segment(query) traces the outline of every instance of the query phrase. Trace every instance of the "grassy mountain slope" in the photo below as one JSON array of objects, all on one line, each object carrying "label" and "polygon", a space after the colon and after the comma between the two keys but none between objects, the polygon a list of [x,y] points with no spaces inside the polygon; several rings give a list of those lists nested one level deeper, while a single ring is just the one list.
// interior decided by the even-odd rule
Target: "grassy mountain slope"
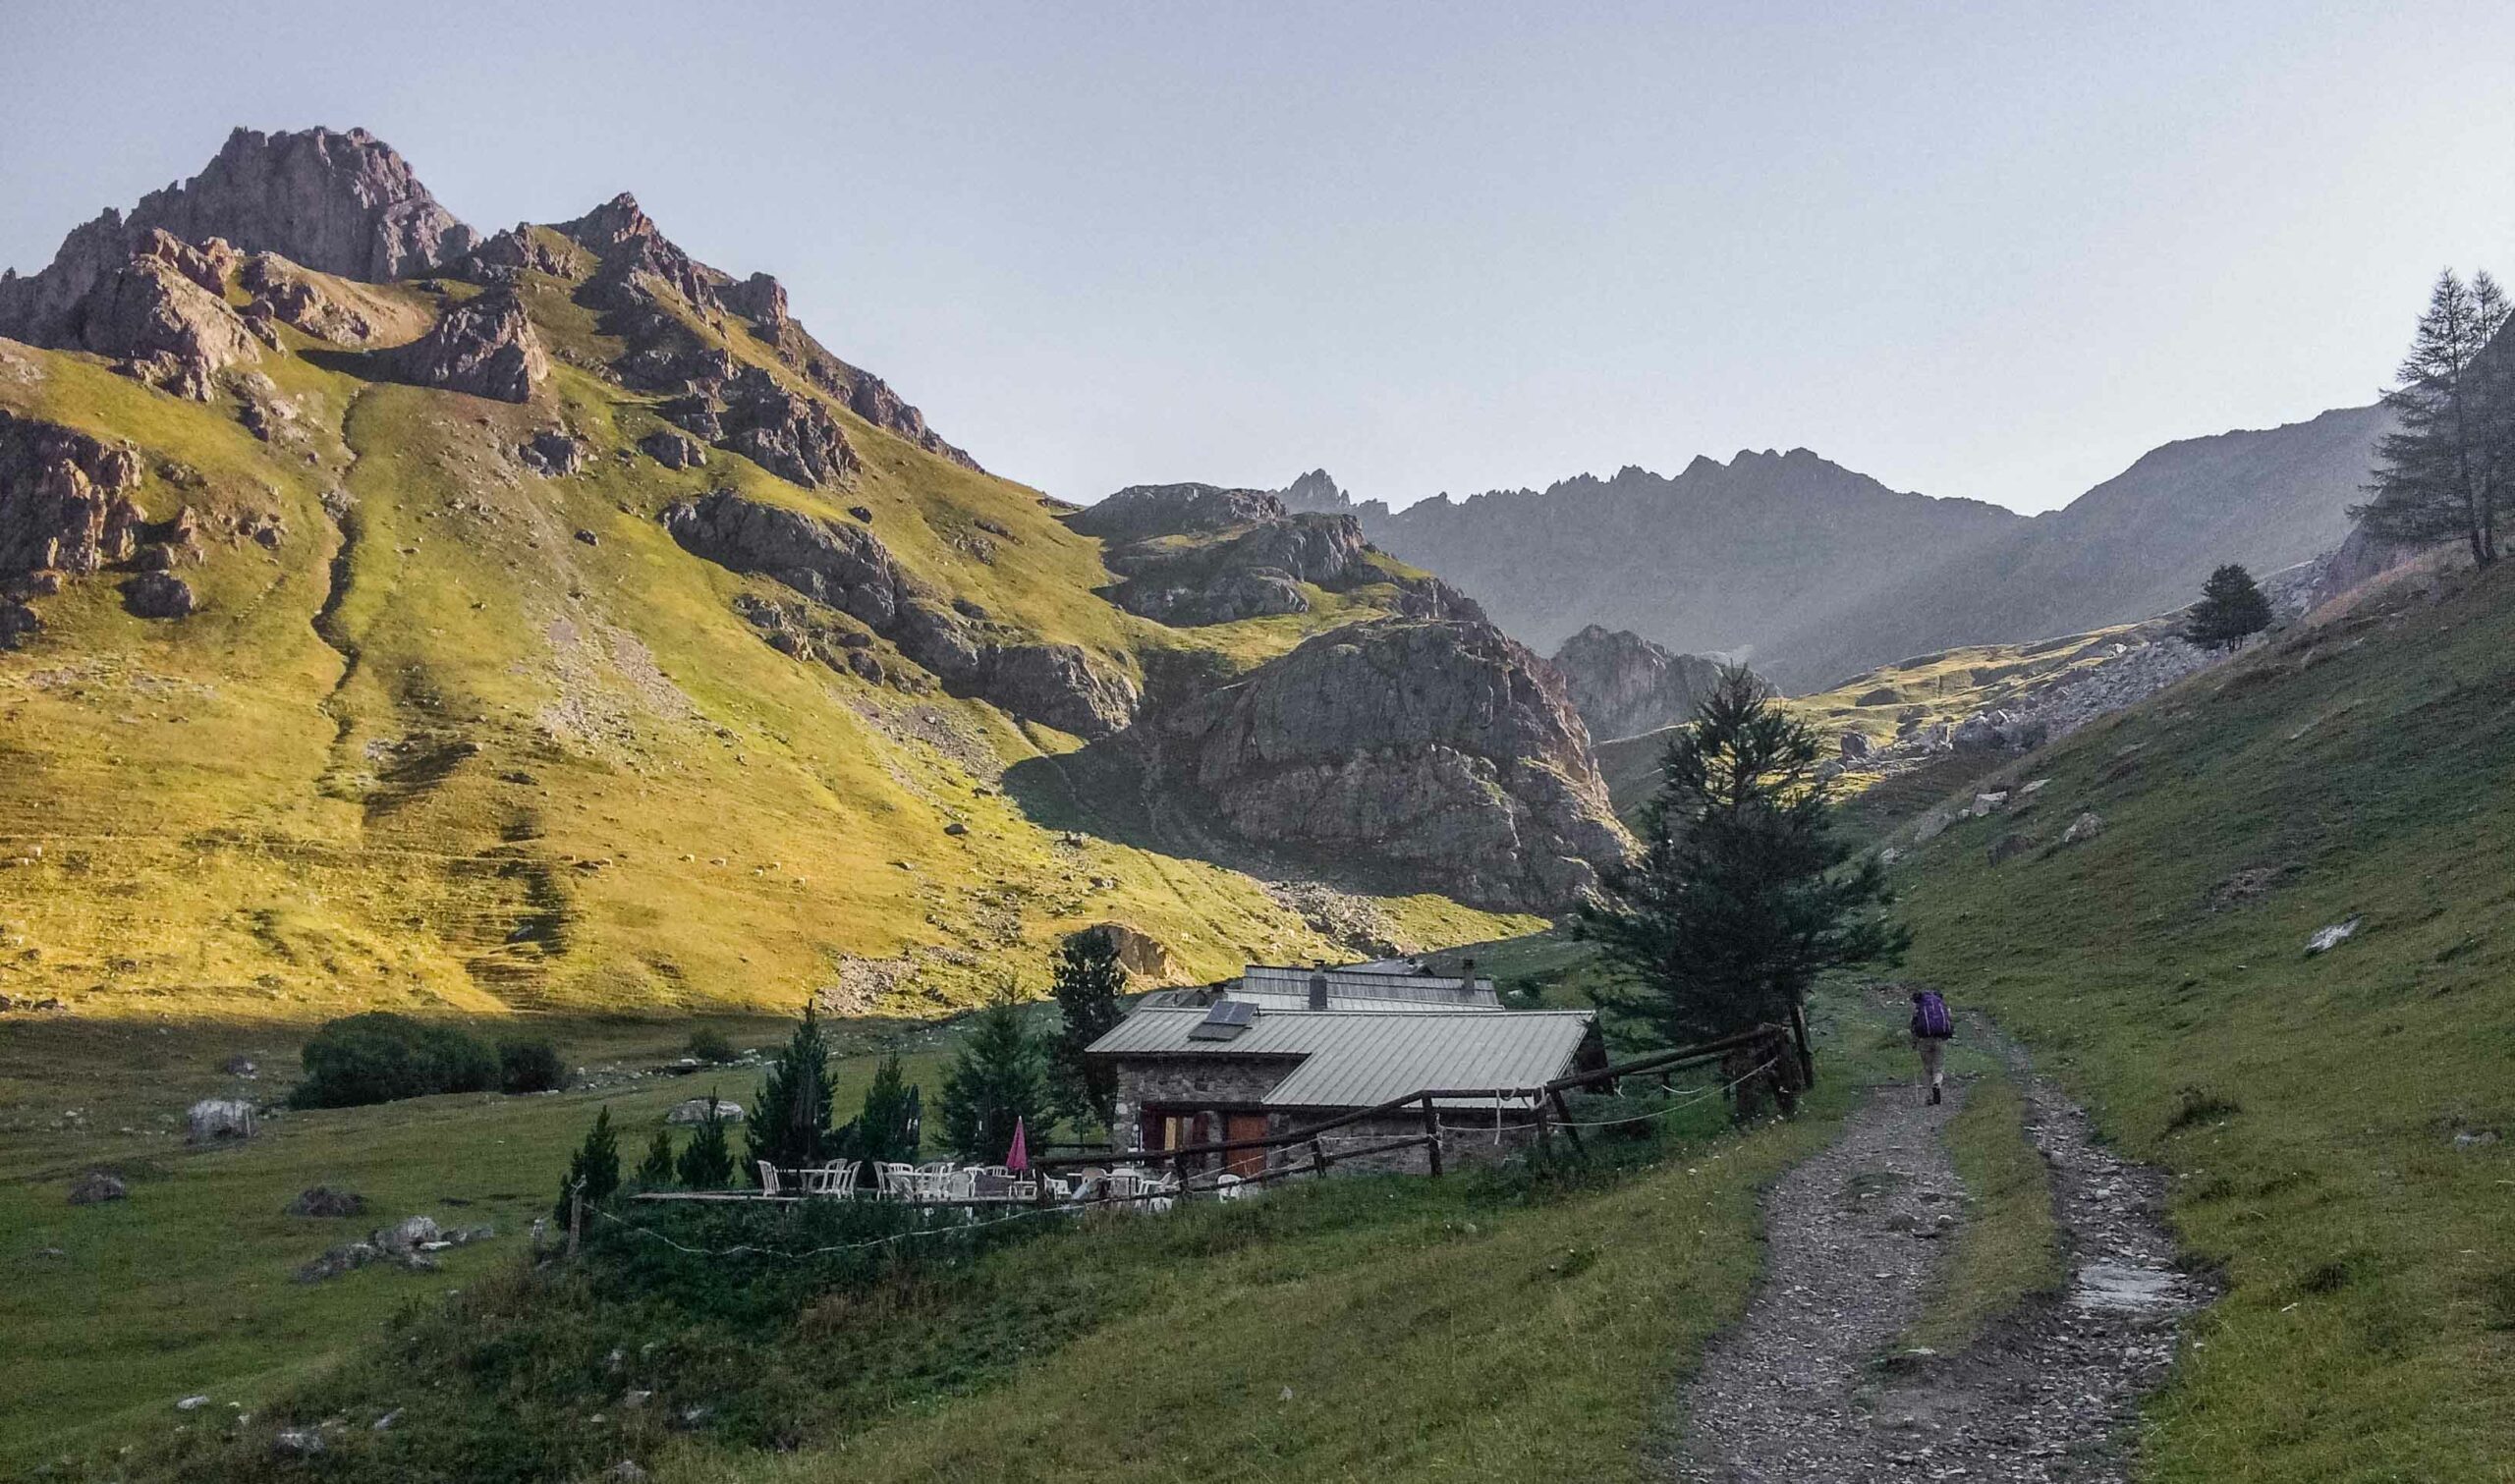
[{"label": "grassy mountain slope", "polygon": [[[904,693],[776,652],[732,610],[738,594],[780,592],[682,552],[654,519],[670,501],[715,487],[838,519],[858,505],[903,569],[1046,642],[1076,644],[1118,673],[1140,673],[1139,652],[1202,647],[1228,669],[1277,654],[1321,621],[1373,615],[1368,589],[1306,619],[1170,632],[1111,607],[1096,541],[1068,532],[1034,492],[924,450],[779,370],[833,414],[865,464],[850,485],[810,492],[721,450],[704,468],[671,471],[633,448],[659,425],[654,403],[596,372],[621,355],[562,278],[526,272],[520,287],[555,369],[526,406],[370,380],[375,358],[297,336],[256,367],[290,414],[267,445],[240,427],[234,402],[185,403],[112,374],[94,357],[0,343],[0,407],[139,446],[149,468],[137,497],[156,521],[191,505],[212,534],[195,617],[156,624],[123,614],[103,574],[42,601],[46,632],[0,666],[0,837],[26,865],[0,871],[1,994],[61,997],[83,1012],[310,1017],[346,1006],[665,1009],[792,1002],[821,987],[852,1008],[967,1003],[1087,922],[1125,920],[1163,940],[1187,973],[1220,974],[1244,959],[1338,952],[1246,875],[1036,823],[997,784],[1007,766],[1072,748],[1074,740],[971,699]],[[1503,921],[1425,897],[1383,907],[1411,942],[1488,936]],[[515,459],[521,441],[556,426],[591,445],[584,472],[544,478]],[[692,332],[749,364],[776,364],[747,331],[698,323]],[[276,515],[287,532],[274,548],[215,534],[252,514]],[[369,286],[359,293],[417,303],[412,286]]]},{"label": "grassy mountain slope", "polygon": [[[2333,622],[2299,629],[2016,764],[2015,776],[2051,778],[2027,811],[1957,823],[1896,872],[1918,934],[1910,970],[1993,1013],[2087,1097],[2112,1138],[2175,1173],[2173,1218],[2195,1261],[2223,1270],[2229,1293],[2204,1320],[2175,1386],[2153,1410],[2152,1473],[2163,1480],[2405,1480],[2506,1478],[2515,1418],[2515,887],[2504,852],[2515,832],[2514,574],[2498,571],[2436,605],[2364,606]],[[2325,954],[2307,955],[2310,934],[2355,918],[2357,935]],[[2075,847],[2054,844],[2068,822],[2092,810],[2103,833]],[[1992,866],[1987,845],[2021,833],[2038,848]]]}]

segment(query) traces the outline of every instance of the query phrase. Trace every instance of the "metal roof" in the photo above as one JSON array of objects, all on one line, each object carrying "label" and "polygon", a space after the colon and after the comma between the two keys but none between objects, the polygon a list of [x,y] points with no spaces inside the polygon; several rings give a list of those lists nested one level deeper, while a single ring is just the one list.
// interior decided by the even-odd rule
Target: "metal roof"
[{"label": "metal roof", "polygon": [[[1202,1007],[1142,1006],[1089,1048],[1089,1054],[1113,1058],[1167,1057],[1283,1058],[1299,1060],[1259,1101],[1268,1107],[1352,1108],[1374,1106],[1428,1088],[1537,1087],[1571,1071],[1594,1023],[1593,1012],[1439,1009],[1277,1012],[1260,1009],[1250,1027],[1228,1042],[1193,1039],[1190,1032],[1205,1020]],[[1488,1100],[1440,1100],[1444,1106],[1492,1107]],[[1534,1098],[1506,1099],[1505,1107],[1526,1108]]]},{"label": "metal roof", "polygon": [[1277,997],[1307,1001],[1313,976],[1323,973],[1327,979],[1331,1003],[1348,999],[1372,999],[1440,1006],[1499,1007],[1492,981],[1357,966],[1322,969],[1252,964],[1246,966],[1235,998],[1257,1000],[1262,1004]]}]

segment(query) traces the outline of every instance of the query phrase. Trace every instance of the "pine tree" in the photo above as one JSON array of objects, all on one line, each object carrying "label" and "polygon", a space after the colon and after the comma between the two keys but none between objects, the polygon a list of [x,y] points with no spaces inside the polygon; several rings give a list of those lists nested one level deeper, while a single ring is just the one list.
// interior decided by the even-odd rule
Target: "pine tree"
[{"label": "pine tree", "polygon": [[806,1003],[801,1021],[760,1083],[746,1136],[751,1161],[765,1161],[777,1168],[792,1169],[819,1164],[839,1154],[831,1134],[833,1087],[829,1071],[829,1052],[813,1004]]},{"label": "pine tree", "polygon": [[1127,972],[1120,959],[1117,933],[1103,926],[1067,937],[1057,956],[1051,989],[1061,1015],[1061,1027],[1051,1047],[1050,1080],[1056,1106],[1077,1123],[1089,1120],[1107,1126],[1113,1117],[1116,1087],[1114,1072],[1086,1065],[1083,1052],[1124,1018],[1118,1000],[1126,988]]},{"label": "pine tree", "polygon": [[888,1048],[876,1069],[857,1119],[849,1125],[844,1156],[875,1163],[914,1162],[919,1150],[917,1089],[909,1084],[896,1047]]},{"label": "pine tree", "polygon": [[675,1168],[680,1185],[693,1190],[719,1190],[730,1182],[733,1172],[733,1160],[726,1132],[726,1122],[719,1111],[717,1098],[711,1090],[707,1108],[690,1143],[683,1149]]},{"label": "pine tree", "polygon": [[2509,317],[2509,301],[2485,271],[2466,284],[2449,269],[2440,275],[2386,403],[2396,416],[2397,429],[2380,439],[2368,503],[2350,512],[2377,536],[2414,544],[2461,537],[2479,566],[2490,566],[2499,554],[2499,528],[2515,499],[2515,335],[2502,333]]},{"label": "pine tree", "polygon": [[573,1198],[581,1193],[587,1205],[593,1206],[609,1198],[620,1186],[620,1169],[616,1135],[609,1119],[607,1105],[602,1105],[584,1144],[574,1153],[555,1207],[556,1224],[564,1231],[571,1223]]},{"label": "pine tree", "polygon": [[2248,636],[2268,628],[2271,618],[2270,606],[2244,566],[2227,563],[2216,568],[2205,584],[2201,601],[2192,609],[2183,633],[2192,644],[2210,649],[2232,648]]},{"label": "pine tree", "polygon": [[632,1182],[637,1188],[649,1190],[669,1188],[675,1181],[675,1158],[668,1127],[659,1125],[654,1132],[644,1156],[631,1177]]},{"label": "pine tree", "polygon": [[945,1074],[940,1096],[946,1142],[963,1160],[991,1163],[1002,1159],[1009,1148],[1017,1119],[1037,1130],[1047,1099],[1039,1048],[1024,1022],[1024,1009],[1008,996],[1001,997],[978,1015],[974,1032]]},{"label": "pine tree", "polygon": [[1607,873],[1603,894],[1583,906],[1577,924],[1633,982],[1600,998],[1608,1010],[1671,1045],[1694,1044],[1767,1024],[1803,1027],[1805,999],[1818,973],[1841,964],[1899,960],[1910,935],[1881,911],[1890,897],[1875,858],[1859,859],[1834,831],[1832,782],[1819,769],[1823,751],[1814,731],[1784,712],[1750,670],[1726,666],[1692,723],[1675,734],[1664,756],[1661,792],[1643,810],[1641,854],[1631,865]]}]

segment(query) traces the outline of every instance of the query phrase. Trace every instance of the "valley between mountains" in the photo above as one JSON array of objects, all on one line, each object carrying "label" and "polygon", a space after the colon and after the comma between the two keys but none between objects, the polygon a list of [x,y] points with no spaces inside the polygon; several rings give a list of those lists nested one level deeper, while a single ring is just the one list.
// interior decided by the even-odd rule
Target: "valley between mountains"
[{"label": "valley between mountains", "polygon": [[[2505,571],[2352,526],[2390,412],[2378,405],[2170,443],[2048,516],[1894,490],[1801,448],[1389,509],[1313,470],[1279,489],[1146,482],[1078,505],[1016,482],[803,324],[774,276],[698,262],[627,193],[495,231],[465,222],[365,131],[235,132],[199,174],[74,229],[49,266],[0,278],[0,1272],[14,1400],[0,1419],[0,1473],[62,1479],[1330,1479],[1976,1477],[2309,1480],[2515,1479],[2515,1007],[2505,843],[2515,837],[2515,591]],[[937,1103],[980,1005],[1039,997],[1061,947],[1096,929],[1141,990],[1220,983],[1243,967],[1415,957],[1529,1007],[1591,1008],[1612,969],[1568,921],[1636,853],[1672,742],[1729,663],[1750,665],[1825,742],[1822,773],[1915,935],[1900,968],[1826,978],[1811,1011],[1818,1077],[1795,1118],[1730,1123],[1711,1068],[1582,1105],[1586,1143],[1487,1172],[1292,1182],[1258,1200],[1006,1232],[879,1271],[695,1264],[613,1232],[561,1260],[550,1193],[598,1111],[640,1146],[697,1094],[754,1101],[762,1061],[808,1003],[828,1028],[841,1117],[890,1070]],[[373,1009],[558,1041],[562,1087],[325,1109],[279,1107],[317,1024]],[[331,1231],[302,1209],[315,1184],[481,1236],[415,1264],[307,1278]],[[2191,644],[2184,609],[2224,563],[2260,576],[2272,627],[2231,653]],[[1918,1103],[1899,997],[1928,984],[1964,1010],[1949,1105]],[[181,1110],[213,1095],[262,1112],[252,1138],[193,1146]],[[2087,1273],[2125,1264],[2172,1304],[2090,1310]]]}]

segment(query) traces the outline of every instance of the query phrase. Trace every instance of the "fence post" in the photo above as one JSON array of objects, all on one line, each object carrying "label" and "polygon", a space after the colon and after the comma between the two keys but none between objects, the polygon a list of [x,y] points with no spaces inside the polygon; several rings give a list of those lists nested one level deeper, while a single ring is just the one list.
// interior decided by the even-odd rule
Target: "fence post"
[{"label": "fence post", "polygon": [[1313,1174],[1321,1178],[1326,1174],[1327,1165],[1321,1139],[1314,1137],[1310,1141]]},{"label": "fence post", "polygon": [[1546,1098],[1563,1118],[1565,1130],[1576,1155],[1586,1155],[1585,1147],[1577,1127],[1569,1118],[1568,1106],[1563,1100],[1560,1092],[1548,1092]]},{"label": "fence post", "polygon": [[1550,1164],[1553,1159],[1552,1131],[1549,1120],[1550,1099],[1541,1095],[1537,1101],[1537,1127],[1541,1155],[1544,1161]]},{"label": "fence post", "polygon": [[581,1180],[571,1188],[571,1214],[567,1255],[572,1261],[578,1256],[582,1236],[584,1209],[583,1189],[585,1184]]},{"label": "fence post", "polygon": [[1432,1178],[1440,1178],[1443,1173],[1443,1155],[1435,1107],[1432,1099],[1427,1092],[1423,1101],[1423,1120],[1427,1142],[1426,1147],[1429,1173]]}]

